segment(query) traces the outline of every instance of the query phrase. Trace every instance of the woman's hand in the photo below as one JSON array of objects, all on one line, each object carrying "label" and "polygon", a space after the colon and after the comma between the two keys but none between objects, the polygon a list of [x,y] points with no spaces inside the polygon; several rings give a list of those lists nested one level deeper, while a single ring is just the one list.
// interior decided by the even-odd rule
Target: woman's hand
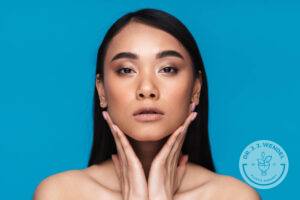
[{"label": "woman's hand", "polygon": [[[186,171],[186,166],[188,159],[187,155],[181,156],[181,148],[183,144],[188,127],[195,118],[198,113],[194,112],[191,112],[185,121],[183,125],[178,128],[169,138],[168,140],[160,151],[156,156],[151,165],[148,181],[149,200],[172,200],[181,183],[181,182]],[[193,104],[191,110],[193,111],[195,107]],[[178,158],[179,160],[179,167],[178,164]]]},{"label": "woman's hand", "polygon": [[122,131],[113,123],[109,115],[106,111],[102,112],[104,118],[107,122],[110,128],[114,138],[117,147],[118,155],[112,155],[112,158],[116,172],[121,183],[122,196],[124,200],[148,200],[148,193],[147,182],[142,165],[139,160],[126,137]]}]

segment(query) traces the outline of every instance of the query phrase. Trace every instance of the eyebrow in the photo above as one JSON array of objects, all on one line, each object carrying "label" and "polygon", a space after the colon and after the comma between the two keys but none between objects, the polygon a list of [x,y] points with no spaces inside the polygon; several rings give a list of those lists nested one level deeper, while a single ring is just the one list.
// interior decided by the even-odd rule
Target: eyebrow
[{"label": "eyebrow", "polygon": [[[184,58],[179,52],[172,50],[164,50],[166,51],[162,51],[156,54],[156,59],[160,59],[162,58],[171,56],[180,58],[184,60]],[[137,54],[129,52],[122,52],[117,54],[112,58],[111,62],[118,59],[124,58],[133,59],[137,59],[139,58]]]}]

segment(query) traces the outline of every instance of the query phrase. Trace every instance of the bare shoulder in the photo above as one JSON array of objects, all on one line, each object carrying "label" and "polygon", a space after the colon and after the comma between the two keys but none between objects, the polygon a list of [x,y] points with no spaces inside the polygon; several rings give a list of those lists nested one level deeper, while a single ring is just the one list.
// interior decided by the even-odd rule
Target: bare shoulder
[{"label": "bare shoulder", "polygon": [[212,200],[216,199],[223,200],[241,200],[239,199],[248,200],[261,200],[257,192],[249,186],[241,181],[235,178],[230,176],[220,175],[205,168],[201,166],[191,163],[189,163],[188,169],[183,181],[183,186],[175,196],[175,200],[199,199],[204,200]]},{"label": "bare shoulder", "polygon": [[201,166],[191,162],[188,162],[187,167],[187,169],[184,177],[183,178],[182,183],[180,187],[178,192],[181,193],[185,194],[185,193],[193,190],[205,185],[206,184],[211,180],[215,178],[217,175],[213,172]]},{"label": "bare shoulder", "polygon": [[215,198],[220,199],[229,200],[241,200],[239,199],[248,200],[260,200],[260,197],[258,193],[251,187],[239,180],[233,177],[224,175],[216,175],[214,178],[207,183],[206,187],[211,194],[208,195],[212,197],[214,197],[210,199],[215,199]]},{"label": "bare shoulder", "polygon": [[63,172],[53,175],[50,176],[41,181],[37,187],[34,193],[34,199],[36,200],[43,199],[47,200],[48,199],[57,199],[61,198],[66,195],[66,191],[64,191],[65,188],[68,183],[72,183],[73,181],[71,180],[77,180],[82,179],[81,174],[79,170],[71,170],[69,171]]},{"label": "bare shoulder", "polygon": [[34,200],[42,200],[71,199],[96,199],[100,197],[102,198],[109,197],[107,196],[110,191],[107,191],[106,188],[102,187],[94,180],[81,170],[71,170],[59,173],[50,176],[41,181],[35,190],[33,197]]}]

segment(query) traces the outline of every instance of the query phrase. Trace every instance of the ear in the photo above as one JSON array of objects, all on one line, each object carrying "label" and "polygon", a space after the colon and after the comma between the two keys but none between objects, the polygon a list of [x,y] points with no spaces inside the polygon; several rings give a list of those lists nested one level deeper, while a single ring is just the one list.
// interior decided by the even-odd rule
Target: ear
[{"label": "ear", "polygon": [[193,88],[192,97],[191,102],[194,102],[196,106],[199,104],[200,95],[202,84],[202,73],[199,69],[198,73],[198,77],[196,77]]},{"label": "ear", "polygon": [[99,97],[100,105],[103,109],[104,108],[107,106],[107,102],[106,100],[104,86],[103,81],[104,83],[103,78],[100,74],[97,74],[96,77],[96,86]]}]

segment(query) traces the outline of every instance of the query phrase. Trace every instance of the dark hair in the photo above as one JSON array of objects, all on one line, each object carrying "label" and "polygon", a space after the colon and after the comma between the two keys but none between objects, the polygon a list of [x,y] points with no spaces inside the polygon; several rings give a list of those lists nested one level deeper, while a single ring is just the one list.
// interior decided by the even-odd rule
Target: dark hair
[{"label": "dark hair", "polygon": [[[189,161],[202,166],[210,170],[215,172],[215,168],[213,163],[208,135],[208,92],[206,74],[200,53],[195,40],[192,35],[182,22],[173,16],[163,11],[155,9],[142,9],[127,14],[118,19],[110,28],[107,32],[98,50],[96,68],[96,74],[99,74],[102,79],[103,77],[103,68],[105,55],[110,42],[115,35],[130,22],[134,21],[148,25],[162,30],[174,36],[187,50],[192,60],[193,66],[193,79],[197,78],[199,69],[202,73],[202,83],[199,104],[195,109],[198,114],[196,119],[190,124],[185,140],[182,147],[182,154],[189,154]],[[117,152],[114,139],[106,122],[103,118],[101,112],[108,108],[102,109],[99,105],[99,97],[95,86],[94,94],[93,115],[94,121],[93,128],[94,130],[93,143],[88,165],[98,164],[108,159],[110,159],[112,154],[116,154]]]}]

